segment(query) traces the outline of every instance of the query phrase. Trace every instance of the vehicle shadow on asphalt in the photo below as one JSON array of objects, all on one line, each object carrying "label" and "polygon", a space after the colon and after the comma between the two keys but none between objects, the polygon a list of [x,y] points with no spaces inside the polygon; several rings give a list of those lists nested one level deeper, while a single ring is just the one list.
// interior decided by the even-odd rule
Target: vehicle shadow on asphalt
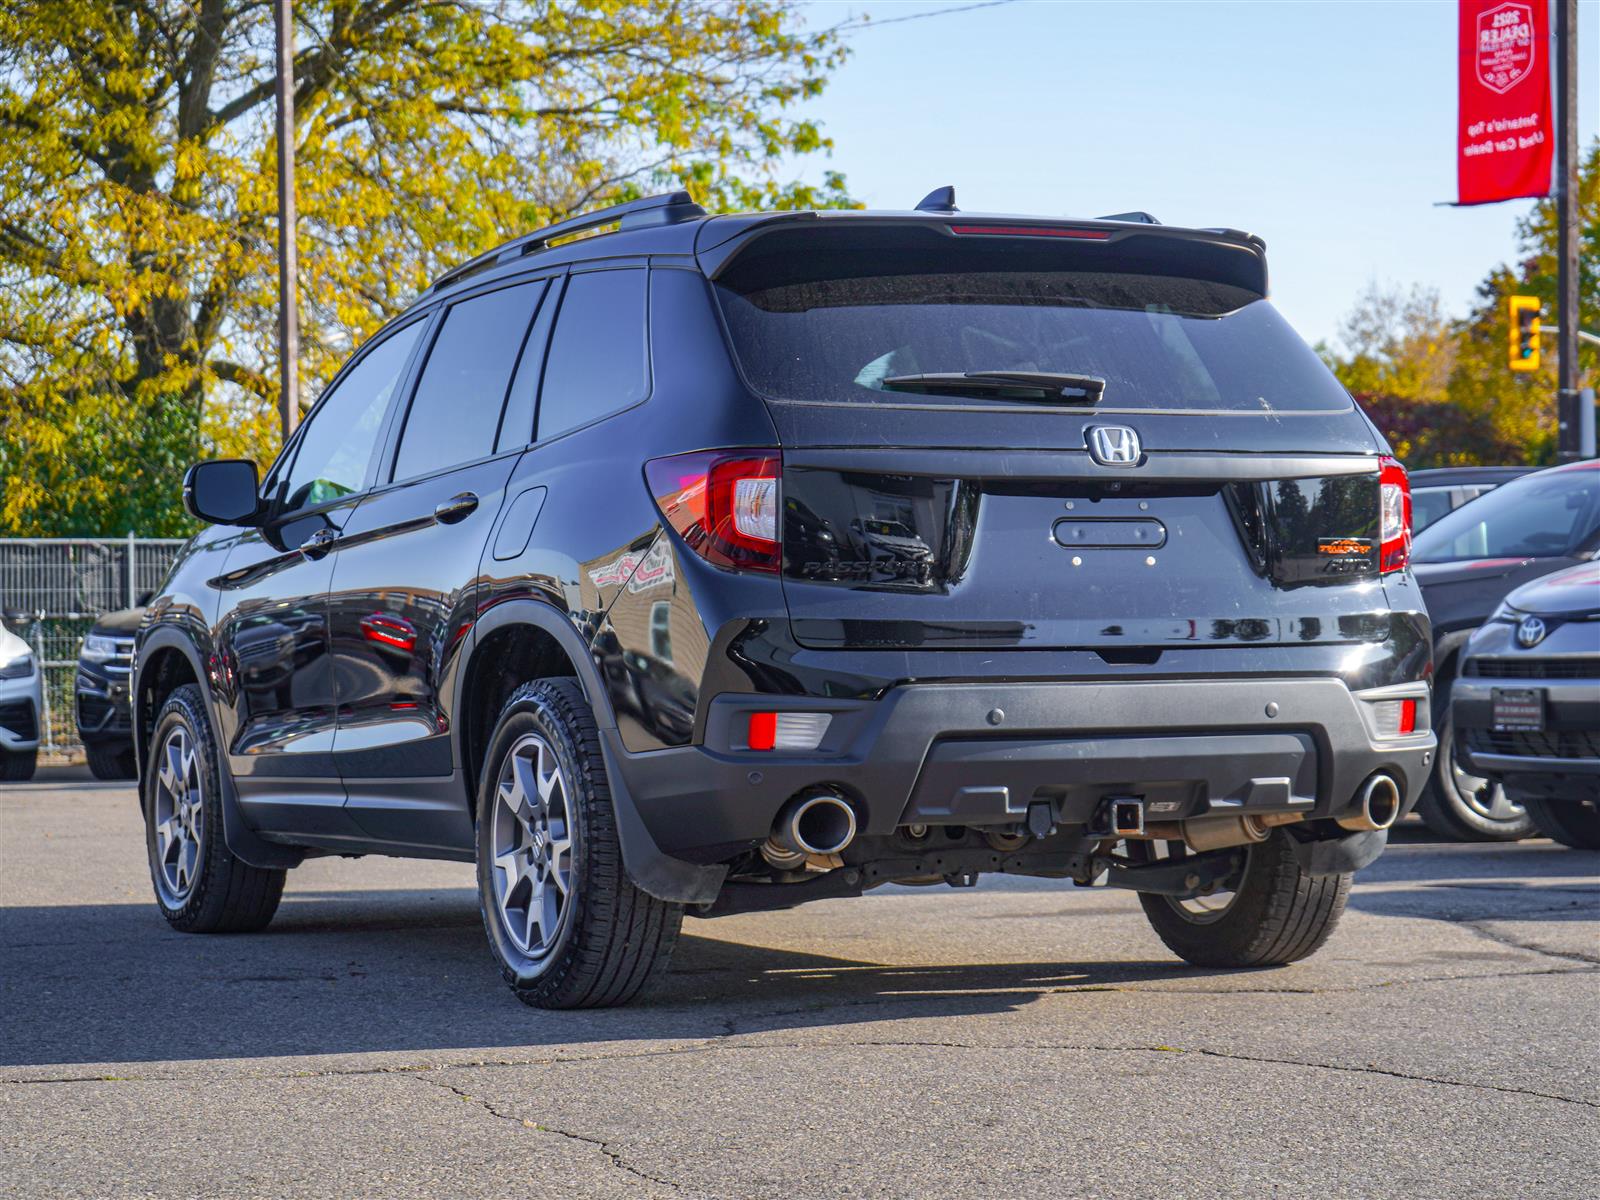
[{"label": "vehicle shadow on asphalt", "polygon": [[649,998],[624,1009],[557,1013],[532,1010],[515,1001],[491,964],[473,894],[464,890],[308,894],[286,902],[272,927],[260,934],[204,937],[174,934],[146,904],[0,908],[0,1011],[0,1068],[55,1064],[106,1064],[386,1052],[428,1052],[483,1047],[495,1061],[536,1056],[541,1046],[713,1037],[731,1032],[846,1025],[904,1015],[943,1016],[1004,1013],[1056,989],[1115,990],[1131,983],[1232,974],[1188,969],[1174,960],[910,965],[861,961],[700,937],[688,924],[668,976]]}]

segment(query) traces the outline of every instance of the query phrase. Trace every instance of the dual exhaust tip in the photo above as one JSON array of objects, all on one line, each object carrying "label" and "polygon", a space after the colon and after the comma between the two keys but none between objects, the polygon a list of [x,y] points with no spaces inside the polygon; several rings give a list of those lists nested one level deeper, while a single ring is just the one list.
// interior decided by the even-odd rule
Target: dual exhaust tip
[{"label": "dual exhaust tip", "polygon": [[799,795],[786,804],[776,820],[771,834],[760,850],[770,864],[781,869],[813,868],[824,869],[842,865],[838,857],[855,839],[859,828],[854,808],[835,792],[817,791]]},{"label": "dual exhaust tip", "polygon": [[[841,865],[839,855],[854,841],[859,827],[854,807],[837,793],[823,790],[800,794],[785,805],[761,851],[768,862],[779,869],[827,869]],[[1302,814],[1275,814],[1264,818],[1230,817],[1186,822],[1180,829],[1168,830],[1158,825],[1146,828],[1141,805],[1128,804],[1125,811],[1113,810],[1113,823],[1121,836],[1170,836],[1173,832],[1186,837],[1197,850],[1264,840],[1269,826],[1300,819]],[[1399,817],[1404,799],[1399,783],[1386,772],[1376,772],[1366,780],[1356,794],[1356,811],[1336,821],[1340,827],[1355,832],[1388,830]]]}]

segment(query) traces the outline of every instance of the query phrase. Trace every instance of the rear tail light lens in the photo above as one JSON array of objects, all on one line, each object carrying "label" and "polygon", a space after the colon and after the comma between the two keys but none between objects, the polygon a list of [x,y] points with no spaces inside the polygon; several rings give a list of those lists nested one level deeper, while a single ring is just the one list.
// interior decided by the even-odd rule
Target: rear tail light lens
[{"label": "rear tail light lens", "polygon": [[781,566],[781,540],[779,534],[779,484],[782,460],[777,450],[736,450],[697,451],[647,462],[646,479],[662,515],[692,550],[715,565],[742,570],[777,572]]},{"label": "rear tail light lens", "polygon": [[816,750],[821,744],[831,721],[831,714],[796,712],[754,712],[749,714],[747,741],[749,749],[755,751],[776,751],[803,752]]},{"label": "rear tail light lens", "polygon": [[1397,460],[1384,456],[1380,461],[1379,477],[1381,522],[1380,545],[1380,573],[1388,573],[1404,569],[1409,564],[1412,536],[1412,507],[1410,486],[1406,470]]}]

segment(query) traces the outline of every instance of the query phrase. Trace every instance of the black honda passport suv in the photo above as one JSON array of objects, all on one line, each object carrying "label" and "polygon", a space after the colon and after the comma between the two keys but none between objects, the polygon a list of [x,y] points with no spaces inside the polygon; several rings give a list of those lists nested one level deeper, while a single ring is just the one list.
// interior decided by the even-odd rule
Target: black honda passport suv
[{"label": "black honda passport suv", "polygon": [[475,861],[488,939],[503,976],[527,1003],[559,1007],[625,1002],[664,967],[682,920],[852,895],[891,882],[968,885],[992,871],[1137,890],[1157,934],[1183,959],[1215,967],[1284,964],[1316,950],[1338,920],[1353,871],[1371,861],[1429,773],[1429,624],[1409,570],[1409,485],[1374,427],[1269,304],[1263,242],[1236,230],[1167,228],[1141,213],[1093,221],[962,214],[944,188],[911,212],[801,212],[709,217],[681,193],[618,206],[520,238],[447,274],[351,357],[265,476],[240,460],[197,464],[183,483],[190,511],[212,524],[183,550],[139,634],[134,696],[150,865],[160,910],[178,930],[260,929],[277,908],[287,870],[311,855],[374,853]]}]

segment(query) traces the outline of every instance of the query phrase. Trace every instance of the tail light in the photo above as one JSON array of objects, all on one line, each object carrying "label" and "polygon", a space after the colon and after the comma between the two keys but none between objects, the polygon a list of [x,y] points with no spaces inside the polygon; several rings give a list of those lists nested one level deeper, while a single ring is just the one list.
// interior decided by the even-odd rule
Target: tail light
[{"label": "tail light", "polygon": [[1380,574],[1403,570],[1409,563],[1412,537],[1412,504],[1408,474],[1398,460],[1384,456],[1380,461],[1379,475],[1381,524],[1380,541]]},{"label": "tail light", "polygon": [[714,565],[741,570],[778,572],[782,560],[779,526],[779,483],[782,459],[776,450],[738,449],[693,452],[649,461],[644,468],[648,485],[664,517],[690,548]]}]

